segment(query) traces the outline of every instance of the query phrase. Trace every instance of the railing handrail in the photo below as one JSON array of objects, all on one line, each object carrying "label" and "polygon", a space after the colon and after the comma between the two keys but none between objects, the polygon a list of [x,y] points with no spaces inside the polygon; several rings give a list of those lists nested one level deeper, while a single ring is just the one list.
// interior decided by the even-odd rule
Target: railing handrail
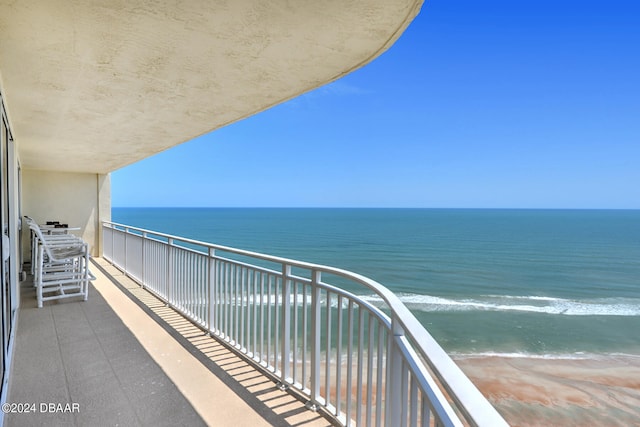
[{"label": "railing handrail", "polygon": [[206,242],[109,221],[103,221],[104,226],[134,235],[130,230],[167,239],[168,244],[175,246],[176,241],[206,248],[210,253],[211,249],[270,262],[329,274],[350,280],[371,290],[385,302],[393,320],[399,323],[405,335],[410,337],[412,346],[431,370],[461,412],[466,421],[475,426],[507,426],[507,423],[470,380],[448,355],[399,298],[385,286],[363,275],[339,268],[260,253]]}]

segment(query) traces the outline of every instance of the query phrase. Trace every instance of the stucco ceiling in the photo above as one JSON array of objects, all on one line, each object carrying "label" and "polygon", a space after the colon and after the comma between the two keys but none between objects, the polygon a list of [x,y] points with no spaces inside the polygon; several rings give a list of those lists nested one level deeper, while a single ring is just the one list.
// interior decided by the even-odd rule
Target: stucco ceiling
[{"label": "stucco ceiling", "polygon": [[178,0],[174,1],[130,0],[21,0],[0,2],[0,83],[13,134],[23,167],[34,169],[106,173],[241,119],[334,80],[372,60],[395,42],[419,11],[422,0],[270,0]]}]

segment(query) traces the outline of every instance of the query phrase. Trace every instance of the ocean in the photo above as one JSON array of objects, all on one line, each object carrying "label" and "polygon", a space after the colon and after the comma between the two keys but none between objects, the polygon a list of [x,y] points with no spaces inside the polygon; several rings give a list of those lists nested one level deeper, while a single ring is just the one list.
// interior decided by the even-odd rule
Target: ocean
[{"label": "ocean", "polygon": [[[374,279],[396,293],[447,352],[456,357],[491,356],[572,359],[623,355],[640,357],[640,210],[521,210],[499,209],[322,209],[238,208],[112,208],[112,221],[207,242],[347,269]],[[375,304],[379,300],[375,295],[355,289]]]},{"label": "ocean", "polygon": [[[227,246],[342,268],[370,277],[396,293],[473,382],[512,426],[575,426],[640,427],[640,210],[507,210],[455,209],[277,209],[193,208],[113,208],[112,220],[125,224]],[[364,289],[349,289],[378,304],[381,300]]]}]

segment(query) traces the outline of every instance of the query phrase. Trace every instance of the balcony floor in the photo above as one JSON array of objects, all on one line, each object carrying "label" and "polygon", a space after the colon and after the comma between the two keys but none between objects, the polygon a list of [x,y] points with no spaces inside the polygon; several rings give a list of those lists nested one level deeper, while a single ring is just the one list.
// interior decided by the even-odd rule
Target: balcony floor
[{"label": "balcony floor", "polygon": [[[23,281],[14,355],[7,402],[36,404],[36,413],[5,414],[5,426],[75,425],[80,426],[146,426],[202,425],[223,426],[326,426],[332,424],[319,414],[306,410],[303,403],[291,394],[279,390],[271,379],[260,373],[217,341],[204,333],[102,259],[95,259],[92,271],[97,277],[90,289],[88,302],[71,299],[48,302],[43,309],[36,308],[35,291],[30,281]],[[57,405],[78,404],[74,412],[40,412],[49,402]]]}]

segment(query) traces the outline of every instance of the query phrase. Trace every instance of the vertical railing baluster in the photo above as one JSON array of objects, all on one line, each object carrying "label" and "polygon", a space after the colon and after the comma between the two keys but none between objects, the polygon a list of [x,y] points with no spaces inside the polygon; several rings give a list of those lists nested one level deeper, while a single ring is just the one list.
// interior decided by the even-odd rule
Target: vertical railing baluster
[{"label": "vertical railing baluster", "polygon": [[229,333],[231,342],[234,346],[237,342],[237,300],[238,266],[234,264],[230,265],[232,271],[230,283],[230,320]]},{"label": "vertical railing baluster", "polygon": [[216,291],[216,272],[215,249],[210,247],[208,249],[208,256],[207,260],[208,264],[208,282],[207,282],[209,310],[208,311],[208,324],[207,326],[209,333],[213,333],[216,311],[215,302],[217,298]]},{"label": "vertical railing baluster", "polygon": [[174,296],[174,305],[181,309],[183,305],[183,291],[182,286],[183,282],[182,278],[181,259],[183,254],[181,252],[177,247],[173,247],[173,262],[174,266],[173,281],[174,282],[173,287],[175,289]]},{"label": "vertical railing baluster", "polygon": [[210,291],[210,273],[209,275],[210,266],[208,254],[208,248],[207,250],[207,254],[200,259],[202,281],[200,281],[199,302],[201,309],[201,314],[204,326],[205,326],[207,331],[210,329],[210,313],[211,301],[209,293]]},{"label": "vertical railing baluster", "polygon": [[175,268],[174,272],[175,278],[175,285],[177,292],[176,304],[183,312],[185,305],[185,282],[184,261],[185,255],[183,251],[176,246],[174,249],[175,263]]},{"label": "vertical railing baluster", "polygon": [[235,339],[237,348],[242,348],[243,346],[242,339],[243,341],[243,333],[242,328],[244,323],[243,314],[243,308],[242,304],[243,294],[243,284],[245,269],[243,266],[237,266],[236,281],[236,288],[235,308],[236,306],[235,314],[236,322]]},{"label": "vertical railing baluster", "polygon": [[151,246],[151,242],[146,239],[143,242],[143,246],[146,246],[145,251],[146,252],[145,261],[143,264],[143,274],[145,278],[143,282],[144,287],[149,288],[157,292],[157,290],[152,286],[155,282],[153,273],[155,269],[151,267],[154,265],[153,257],[154,259],[153,247]]},{"label": "vertical railing baluster", "polygon": [[279,367],[278,365],[280,361],[280,350],[279,346],[280,342],[280,324],[279,305],[280,293],[279,291],[280,287],[279,283],[282,283],[277,275],[274,279],[274,303],[273,307],[274,327],[274,339],[273,346],[274,362],[273,360],[274,373],[277,373]]},{"label": "vertical railing baluster", "polygon": [[190,268],[192,271],[191,277],[193,281],[190,286],[191,292],[190,300],[192,305],[192,310],[194,317],[201,319],[199,311],[199,304],[197,299],[198,293],[198,285],[200,281],[200,271],[199,260],[198,255],[192,253],[191,258],[191,264]]},{"label": "vertical railing baluster", "polygon": [[409,403],[410,408],[409,419],[409,423],[410,427],[417,427],[418,423],[418,396],[417,383],[415,378],[412,374],[410,382]]},{"label": "vertical railing baluster", "polygon": [[244,303],[246,308],[245,313],[245,348],[248,353],[251,348],[252,339],[251,332],[251,309],[250,300],[251,288],[253,276],[253,271],[247,271],[246,288],[246,292],[245,299]]},{"label": "vertical railing baluster", "polygon": [[243,313],[242,308],[242,301],[244,289],[244,281],[245,267],[240,266],[238,269],[236,288],[236,345],[240,348],[244,347],[243,339],[244,329],[244,319],[242,316]]},{"label": "vertical railing baluster", "polygon": [[229,264],[230,273],[229,284],[229,297],[228,301],[229,313],[229,324],[228,328],[229,342],[233,344],[235,341],[234,329],[235,313],[235,289],[237,271],[237,267],[233,264]]},{"label": "vertical railing baluster", "polygon": [[233,318],[232,313],[232,292],[234,268],[233,264],[227,262],[225,265],[227,270],[226,275],[225,291],[226,295],[225,302],[225,334],[230,344],[232,341],[232,333],[233,327],[232,322]]},{"label": "vertical railing baluster", "polygon": [[219,287],[218,296],[219,299],[218,304],[218,326],[219,334],[223,339],[226,332],[225,321],[225,314],[226,304],[225,300],[226,296],[225,290],[226,282],[226,272],[227,266],[225,261],[218,260],[218,266],[217,268],[219,277],[218,282],[218,289]]},{"label": "vertical railing baluster", "polygon": [[382,401],[382,392],[384,388],[383,381],[383,364],[385,357],[383,353],[385,340],[384,334],[385,328],[383,328],[381,323],[378,320],[377,358],[376,379],[376,427],[380,427],[382,422],[382,410],[383,406]]},{"label": "vertical railing baluster", "polygon": [[147,234],[146,232],[142,232],[141,243],[141,275],[140,279],[142,284],[143,289],[145,287],[146,281],[145,267],[146,261],[146,252]]},{"label": "vertical railing baluster", "polygon": [[265,320],[265,295],[264,291],[265,283],[265,273],[261,273],[260,276],[260,360],[262,361],[269,362],[265,359],[264,346],[264,334],[266,325]]},{"label": "vertical railing baluster", "polygon": [[176,307],[180,307],[180,282],[179,277],[180,273],[179,266],[179,260],[180,254],[175,247],[172,247],[172,257],[171,261],[172,265],[171,290],[172,299],[171,304]]},{"label": "vertical railing baluster", "polygon": [[400,426],[408,426],[408,403],[409,405],[408,396],[409,370],[407,365],[403,359],[401,363],[402,367],[400,381],[401,379],[401,391],[400,395],[401,407],[401,411]]},{"label": "vertical railing baluster", "polygon": [[166,271],[159,267],[166,267],[165,263],[166,261],[166,256],[164,252],[167,248],[161,243],[154,243],[155,250],[154,251],[154,264],[158,267],[158,271],[154,273],[154,277],[158,284],[157,286],[161,289],[162,295],[165,300],[168,300],[167,287],[167,278]]},{"label": "vertical railing baluster", "polygon": [[368,337],[367,360],[367,373],[366,396],[366,426],[372,426],[372,413],[373,373],[373,362],[374,328],[374,324],[372,316],[368,313],[367,313],[369,333]]},{"label": "vertical railing baluster", "polygon": [[183,270],[184,272],[185,304],[188,307],[186,311],[191,317],[195,313],[193,303],[192,304],[193,298],[193,286],[195,272],[193,268],[193,254],[190,253],[182,249],[184,256]]},{"label": "vertical railing baluster", "polygon": [[167,294],[166,283],[167,276],[166,275],[161,267],[164,266],[165,256],[163,256],[163,251],[166,247],[161,243],[154,243],[154,255],[153,259],[155,266],[158,266],[157,271],[153,273],[154,280],[157,284],[157,287],[161,290],[163,298],[166,300],[168,296]]},{"label": "vertical railing baluster", "polygon": [[321,324],[321,307],[320,305],[321,289],[319,285],[321,281],[321,272],[317,270],[312,270],[311,275],[311,285],[312,297],[311,302],[312,306],[311,325],[311,367],[310,390],[311,401],[307,405],[314,410],[319,402],[320,392],[320,376]]},{"label": "vertical railing baluster", "polygon": [[396,318],[392,318],[392,331],[388,335],[387,366],[386,409],[385,407],[386,425],[394,425],[402,416],[401,390],[402,384],[401,378],[402,374],[402,363],[403,357],[396,340],[405,334]]},{"label": "vertical railing baluster", "polygon": [[223,334],[226,340],[230,343],[231,339],[229,334],[230,330],[230,304],[231,306],[230,290],[231,266],[228,262],[225,262],[224,267],[225,270],[224,275],[224,296],[223,305],[224,307]]},{"label": "vertical railing baluster", "polygon": [[202,281],[202,272],[200,258],[196,253],[192,254],[193,271],[192,276],[193,282],[191,286],[192,293],[191,298],[193,309],[194,317],[200,322],[204,322],[201,314],[201,308],[202,304],[199,298],[200,292],[200,285]]},{"label": "vertical railing baluster", "polygon": [[176,247],[177,260],[177,264],[176,268],[179,272],[177,278],[177,285],[180,290],[180,297],[178,301],[183,311],[188,312],[186,308],[188,303],[188,283],[187,281],[188,277],[188,273],[186,270],[187,260],[187,254],[183,250]]},{"label": "vertical railing baluster", "polygon": [[307,296],[309,287],[307,284],[303,284],[303,297],[302,320],[302,376],[301,381],[302,389],[304,390],[308,383],[307,376],[308,344],[308,300]]},{"label": "vertical railing baluster", "polygon": [[199,256],[200,273],[198,283],[198,292],[197,296],[198,300],[198,306],[200,309],[200,318],[207,330],[209,329],[209,275],[208,273],[209,267],[208,257],[204,258]]},{"label": "vertical railing baluster", "polygon": [[272,350],[271,343],[272,342],[271,338],[273,334],[272,321],[272,310],[271,306],[272,300],[272,275],[268,273],[267,282],[267,296],[268,300],[267,309],[267,341],[266,352],[267,356],[266,360],[267,362],[267,366],[272,366],[271,361]]},{"label": "vertical railing baluster", "polygon": [[166,282],[167,280],[167,300],[169,305],[172,305],[173,292],[172,288],[173,286],[173,264],[172,260],[173,256],[173,239],[168,237],[167,244],[167,277]]},{"label": "vertical railing baluster", "polygon": [[220,283],[220,265],[219,261],[215,258],[217,255],[214,250],[211,258],[212,268],[211,274],[213,274],[211,283],[213,292],[212,293],[212,308],[211,306],[212,317],[211,332],[217,334],[219,333],[220,319],[219,320],[220,314],[220,289],[219,291]]},{"label": "vertical railing baluster", "polygon": [[352,391],[353,379],[353,342],[354,320],[354,302],[350,298],[348,305],[348,310],[347,357],[347,378],[346,401],[346,426],[352,426],[352,405],[353,395]]},{"label": "vertical railing baluster", "polygon": [[163,246],[162,244],[153,242],[153,255],[152,260],[153,264],[148,267],[151,269],[150,273],[153,277],[154,282],[155,286],[159,289],[163,298],[167,300],[166,283],[166,276],[160,267],[163,266],[164,257],[162,256]]},{"label": "vertical railing baluster", "polygon": [[111,234],[111,255],[110,255],[113,262],[115,260],[114,251],[115,239],[115,235],[114,228],[116,227],[112,227]]},{"label": "vertical railing baluster", "polygon": [[335,414],[340,415],[342,404],[342,395],[341,391],[342,379],[341,372],[342,374],[342,351],[343,317],[343,311],[342,307],[343,303],[343,296],[338,294],[337,303],[337,334],[336,341],[336,376],[335,383],[336,391],[335,408],[336,406]]},{"label": "vertical railing baluster", "polygon": [[176,265],[178,273],[176,280],[178,289],[180,289],[180,298],[178,301],[182,310],[188,313],[189,296],[188,291],[189,291],[188,280],[189,273],[187,272],[185,267],[187,263],[186,259],[187,255],[183,250],[176,247],[176,253],[178,257]]},{"label": "vertical railing baluster", "polygon": [[430,409],[428,405],[428,401],[424,393],[422,394],[421,405],[421,427],[428,427],[431,425],[430,418],[431,418],[430,413]]},{"label": "vertical railing baluster", "polygon": [[193,285],[195,282],[194,255],[188,252],[183,249],[184,254],[184,258],[185,282],[185,298],[188,305],[188,312],[192,317],[195,313],[195,307],[193,303],[193,296],[194,292]]},{"label": "vertical railing baluster", "polygon": [[298,370],[298,304],[298,287],[299,283],[295,280],[292,284],[292,352],[292,381],[291,379],[292,385],[296,383],[298,376],[297,372]]},{"label": "vertical railing baluster", "polygon": [[195,313],[193,303],[193,286],[194,279],[193,258],[193,254],[181,249],[183,253],[183,266],[184,284],[185,294],[184,298],[185,302],[185,311],[191,315],[191,317]]},{"label": "vertical railing baluster", "polygon": [[254,359],[256,358],[257,346],[257,339],[258,331],[257,329],[259,324],[258,319],[258,309],[257,292],[260,275],[259,271],[255,271],[253,277],[253,286],[252,301],[253,313],[252,348],[252,354]]},{"label": "vertical railing baluster", "polygon": [[198,279],[196,283],[196,287],[197,291],[196,296],[196,305],[199,310],[199,316],[203,325],[208,329],[208,311],[209,313],[208,304],[209,299],[208,296],[209,289],[208,282],[209,278],[208,271],[208,257],[203,259],[199,254],[197,257],[199,266],[198,271]]},{"label": "vertical railing baluster", "polygon": [[196,258],[194,254],[185,251],[185,256],[186,262],[184,267],[187,271],[187,275],[188,279],[187,284],[187,300],[189,304],[189,312],[192,316],[196,315],[197,311],[195,304],[195,286],[197,274],[196,265]]},{"label": "vertical railing baluster", "polygon": [[188,264],[189,254],[182,249],[178,249],[180,256],[179,263],[178,267],[180,271],[180,278],[179,285],[181,288],[182,293],[181,300],[181,304],[185,313],[191,313],[189,306],[189,279],[190,273],[187,268]]},{"label": "vertical railing baluster", "polygon": [[190,273],[188,272],[186,267],[188,264],[188,255],[185,251],[181,249],[177,249],[177,251],[180,255],[178,259],[178,268],[180,272],[179,281],[178,286],[180,287],[181,293],[180,301],[183,311],[189,313],[189,301],[188,297],[189,285],[189,277]]},{"label": "vertical railing baluster", "polygon": [[326,341],[325,364],[325,406],[328,406],[331,402],[331,377],[330,373],[331,369],[331,309],[331,292],[326,291],[326,306],[325,327]]},{"label": "vertical railing baluster", "polygon": [[216,272],[217,276],[215,280],[216,286],[216,310],[215,314],[216,322],[215,329],[216,327],[216,332],[219,336],[223,336],[224,309],[224,276],[225,266],[223,261],[217,259],[215,260],[216,266]]},{"label": "vertical railing baluster", "polygon": [[185,302],[184,293],[184,274],[183,263],[184,253],[176,246],[174,249],[174,286],[176,290],[175,297],[175,303],[180,309],[184,311],[184,300]]},{"label": "vertical railing baluster", "polygon": [[246,348],[246,337],[245,328],[246,324],[244,304],[246,279],[246,275],[247,271],[246,267],[241,267],[240,280],[240,289],[239,312],[240,322],[238,338],[240,348]]},{"label": "vertical railing baluster", "polygon": [[247,352],[252,351],[252,340],[253,342],[252,333],[252,320],[251,315],[252,313],[251,298],[254,270],[248,270],[247,274],[246,291],[245,302],[244,302],[246,309],[246,322],[245,343],[245,347]]},{"label": "vertical railing baluster", "polygon": [[290,381],[290,360],[291,344],[290,340],[291,336],[291,281],[291,266],[283,263],[282,270],[282,304],[281,317],[282,317],[281,326],[281,388],[285,388],[288,381]]},{"label": "vertical railing baluster", "polygon": [[231,298],[230,311],[231,309],[230,331],[231,341],[234,346],[236,346],[238,341],[237,334],[238,317],[237,316],[238,313],[237,308],[238,284],[238,277],[240,268],[237,264],[232,264],[232,276],[230,284],[231,288]]},{"label": "vertical railing baluster", "polygon": [[356,425],[361,426],[362,417],[363,395],[363,363],[364,329],[364,310],[362,306],[358,306],[358,337],[357,360],[357,380],[356,403]]},{"label": "vertical railing baluster", "polygon": [[186,280],[185,279],[186,299],[189,308],[187,312],[192,316],[196,313],[194,302],[194,295],[195,293],[194,288],[196,272],[195,269],[195,258],[194,254],[190,253],[183,249],[185,256],[185,261],[184,265]]},{"label": "vertical railing baluster", "polygon": [[126,275],[129,275],[128,266],[128,256],[127,245],[128,241],[127,237],[128,233],[128,228],[125,227],[124,232],[124,263],[123,267]]}]

